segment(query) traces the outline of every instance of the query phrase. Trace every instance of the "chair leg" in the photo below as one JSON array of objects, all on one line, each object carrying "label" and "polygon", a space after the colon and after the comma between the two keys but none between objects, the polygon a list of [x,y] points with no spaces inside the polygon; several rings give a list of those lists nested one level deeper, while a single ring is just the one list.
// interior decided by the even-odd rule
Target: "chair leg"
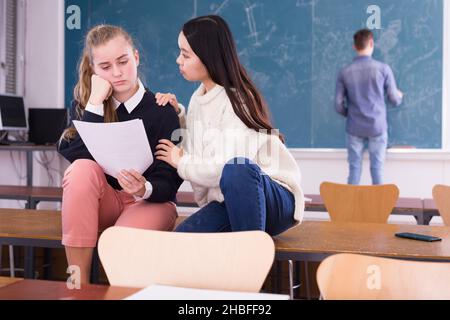
[{"label": "chair leg", "polygon": [[13,278],[15,277],[15,271],[14,254],[14,247],[11,245],[9,245],[9,254],[10,272],[10,277]]},{"label": "chair leg", "polygon": [[290,299],[293,300],[294,298],[294,290],[300,288],[302,284],[301,285],[301,280],[300,276],[301,272],[299,265],[300,266],[298,262],[295,262],[295,266],[298,267],[297,274],[298,272],[298,284],[296,284],[294,285],[295,278],[294,280],[294,263],[292,260],[288,260],[289,272],[288,270],[289,276],[289,291]]},{"label": "chair leg", "polygon": [[289,268],[289,292],[290,300],[293,300],[294,296],[293,290],[294,291],[293,266],[293,262],[292,260],[288,260]]},{"label": "chair leg", "polygon": [[310,286],[309,279],[308,261],[304,261],[305,277],[305,284],[306,288],[307,300],[311,300]]}]

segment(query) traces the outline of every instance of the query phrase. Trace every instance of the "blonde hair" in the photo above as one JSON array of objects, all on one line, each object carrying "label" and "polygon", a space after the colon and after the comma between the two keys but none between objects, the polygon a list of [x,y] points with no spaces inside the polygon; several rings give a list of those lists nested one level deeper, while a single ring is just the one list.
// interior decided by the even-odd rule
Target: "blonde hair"
[{"label": "blonde hair", "polygon": [[[94,73],[93,70],[93,64],[92,49],[105,44],[116,37],[121,36],[125,39],[134,50],[136,50],[133,40],[129,33],[120,27],[111,25],[99,25],[94,27],[87,33],[84,47],[82,55],[78,65],[78,71],[79,79],[74,89],[74,99],[77,103],[76,108],[76,116],[80,120],[84,112],[85,107],[88,103],[91,92],[91,78]],[[104,123],[117,122],[117,116],[111,96],[106,102],[104,108]],[[62,136],[62,139],[70,140],[74,138],[76,134],[76,129],[72,127],[65,130]]]}]

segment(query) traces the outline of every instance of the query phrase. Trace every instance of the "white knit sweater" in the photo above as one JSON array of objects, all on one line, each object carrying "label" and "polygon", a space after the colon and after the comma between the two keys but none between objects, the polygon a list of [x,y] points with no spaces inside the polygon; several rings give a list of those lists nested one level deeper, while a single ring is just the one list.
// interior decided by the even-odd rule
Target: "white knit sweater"
[{"label": "white knit sweater", "polygon": [[[279,140],[278,136],[259,133],[247,127],[235,113],[224,88],[218,85],[206,93],[203,84],[195,92],[191,99],[186,119],[181,119],[181,123],[186,122],[187,131],[184,137],[183,144],[184,154],[179,163],[178,172],[183,179],[191,182],[197,203],[202,207],[213,201],[223,202],[224,198],[219,186],[221,175],[225,164],[230,160],[236,157],[242,157],[247,158],[257,164],[265,174],[293,193],[295,200],[295,210],[294,217],[296,221],[302,222],[304,211],[304,196],[300,186],[301,174],[295,160],[283,143]],[[185,112],[183,106],[180,116],[184,118]]]}]

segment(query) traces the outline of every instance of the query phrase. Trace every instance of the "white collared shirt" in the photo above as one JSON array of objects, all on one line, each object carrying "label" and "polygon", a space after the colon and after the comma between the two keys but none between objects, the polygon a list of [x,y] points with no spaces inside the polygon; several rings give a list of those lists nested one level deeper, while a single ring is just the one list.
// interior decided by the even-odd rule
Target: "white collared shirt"
[{"label": "white collared shirt", "polygon": [[[131,98],[124,102],[125,107],[129,114],[137,107],[142,100],[146,91],[144,86],[139,78],[138,80],[139,87],[138,90]],[[98,105],[94,105],[89,102],[86,106],[85,110],[103,117],[104,115],[104,104]],[[135,196],[134,197],[136,201],[148,199],[151,195],[153,190],[152,184],[148,180],[145,184],[145,192],[142,198]],[[112,96],[112,100],[115,106],[116,111],[121,103],[116,99]]]},{"label": "white collared shirt", "polygon": [[[142,100],[144,95],[146,91],[144,86],[141,81],[142,80],[138,80],[139,87],[137,92],[130,98],[126,101],[124,103],[125,107],[127,110],[129,114],[135,109]],[[88,102],[85,109],[87,111],[96,114],[100,116],[104,116],[104,106],[103,104],[99,105],[94,105],[89,102]],[[116,109],[120,106],[121,102],[120,102],[112,96],[112,100],[114,104]]]}]

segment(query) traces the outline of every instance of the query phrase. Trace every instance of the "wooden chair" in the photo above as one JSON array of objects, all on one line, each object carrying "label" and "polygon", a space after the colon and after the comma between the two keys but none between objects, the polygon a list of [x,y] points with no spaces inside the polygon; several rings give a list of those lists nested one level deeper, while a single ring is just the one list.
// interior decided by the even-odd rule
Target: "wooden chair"
[{"label": "wooden chair", "polygon": [[450,226],[450,186],[440,185],[435,185],[432,192],[433,194],[433,198],[439,211],[439,213],[443,220],[446,226]]},{"label": "wooden chair", "polygon": [[191,288],[247,292],[259,292],[265,280],[274,260],[275,248],[272,238],[264,232],[258,231],[227,233],[180,233],[144,230],[120,227],[111,227],[101,235],[98,245],[99,256],[111,285],[127,287],[144,287],[154,284],[167,285]]},{"label": "wooden chair", "polygon": [[323,299],[330,300],[346,300],[350,299],[361,300],[392,300],[396,299],[407,300],[438,299],[450,299],[450,263],[434,262],[421,262],[393,259],[351,254],[337,254],[327,258],[321,263],[317,272],[317,282]]},{"label": "wooden chair", "polygon": [[[375,223],[387,223],[389,216],[394,208],[399,196],[399,189],[394,185],[364,186],[358,186],[338,184],[329,182],[323,182],[320,186],[320,194],[324,202],[332,222],[352,222]],[[304,266],[306,274],[305,281],[308,299],[310,296],[310,289],[308,269],[308,263],[305,261]],[[289,271],[290,277],[290,282],[292,284],[293,272]],[[290,285],[292,293],[293,286]]]},{"label": "wooden chair", "polygon": [[328,182],[323,182],[320,187],[320,193],[331,218],[331,221],[338,222],[387,223],[389,216],[394,208],[399,196],[399,189],[395,185],[361,186],[345,185]]}]

